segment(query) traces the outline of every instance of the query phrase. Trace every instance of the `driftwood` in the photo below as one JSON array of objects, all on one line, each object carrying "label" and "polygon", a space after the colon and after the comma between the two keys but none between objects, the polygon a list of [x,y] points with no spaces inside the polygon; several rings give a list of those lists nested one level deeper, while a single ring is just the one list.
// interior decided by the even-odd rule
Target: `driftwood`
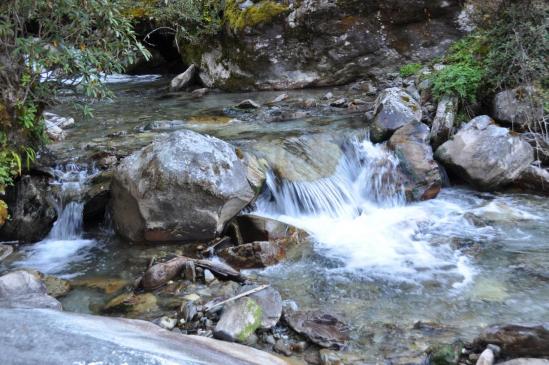
[{"label": "driftwood", "polygon": [[227,279],[240,282],[244,281],[243,277],[239,271],[226,264],[219,262],[215,262],[208,260],[195,260],[195,265],[211,271],[215,276],[223,279]]},{"label": "driftwood", "polygon": [[153,290],[163,285],[180,274],[185,268],[186,264],[190,261],[194,262],[195,266],[210,270],[215,276],[225,280],[244,281],[244,279],[238,270],[236,270],[225,264],[208,260],[198,260],[183,256],[179,256],[164,263],[158,263],[149,267],[144,274],[141,280],[141,285],[144,290]]},{"label": "driftwood", "polygon": [[141,281],[142,287],[146,290],[150,290],[155,289],[163,285],[178,275],[179,275],[185,266],[186,262],[193,259],[183,256],[179,256],[164,263],[159,263],[155,264],[148,268],[143,277]]},{"label": "driftwood", "polygon": [[270,287],[270,285],[269,284],[265,284],[239,294],[225,300],[218,302],[215,300],[209,302],[204,305],[204,309],[206,312],[216,307],[223,305],[227,303],[252,294]]}]

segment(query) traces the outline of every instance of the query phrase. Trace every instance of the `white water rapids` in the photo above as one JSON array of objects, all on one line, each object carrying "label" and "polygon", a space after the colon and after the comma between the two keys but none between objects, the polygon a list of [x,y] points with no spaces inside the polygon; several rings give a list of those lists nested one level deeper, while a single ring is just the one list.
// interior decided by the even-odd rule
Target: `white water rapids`
[{"label": "white water rapids", "polygon": [[475,270],[467,257],[451,247],[449,242],[437,242],[434,238],[438,231],[454,231],[455,235],[477,238],[491,234],[490,228],[476,228],[464,218],[465,208],[457,201],[442,198],[406,205],[404,190],[397,171],[398,159],[382,145],[374,145],[368,141],[354,139],[344,147],[345,154],[333,176],[311,182],[299,182],[281,181],[271,172],[267,178],[267,190],[257,201],[257,214],[275,218],[303,229],[311,234],[317,252],[326,257],[341,262],[336,270],[344,270],[368,278],[395,280],[417,283],[430,280],[443,281],[454,287],[463,286],[472,280]]}]

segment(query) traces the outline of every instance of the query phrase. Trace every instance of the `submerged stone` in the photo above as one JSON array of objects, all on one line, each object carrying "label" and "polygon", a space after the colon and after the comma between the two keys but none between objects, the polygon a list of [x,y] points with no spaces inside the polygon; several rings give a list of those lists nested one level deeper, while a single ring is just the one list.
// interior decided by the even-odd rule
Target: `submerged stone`
[{"label": "submerged stone", "polygon": [[336,317],[330,314],[318,311],[284,311],[284,319],[292,329],[308,338],[312,342],[322,347],[339,350],[345,347],[349,339],[349,330],[348,326]]}]

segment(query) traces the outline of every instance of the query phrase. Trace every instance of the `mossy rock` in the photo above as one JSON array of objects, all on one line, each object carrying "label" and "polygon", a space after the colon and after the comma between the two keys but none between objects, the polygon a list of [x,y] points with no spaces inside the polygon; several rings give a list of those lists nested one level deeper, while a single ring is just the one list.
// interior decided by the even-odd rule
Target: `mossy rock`
[{"label": "mossy rock", "polygon": [[241,0],[227,0],[225,7],[224,16],[226,22],[231,29],[238,32],[247,27],[253,27],[262,24],[270,23],[274,19],[280,15],[285,13],[289,10],[287,6],[271,0],[263,0],[245,9],[240,9]]},{"label": "mossy rock", "polygon": [[149,293],[137,295],[133,293],[123,293],[110,300],[103,309],[102,312],[107,313],[118,313],[127,314],[131,316],[135,316],[156,310],[158,309],[157,302],[157,298],[153,294]]},{"label": "mossy rock", "polygon": [[463,347],[463,343],[459,341],[452,344],[441,344],[433,345],[427,352],[429,353],[431,362],[430,363],[434,365],[456,365],[462,352]]},{"label": "mossy rock", "polygon": [[128,281],[123,279],[113,278],[107,278],[98,277],[94,278],[78,279],[71,282],[74,287],[82,287],[100,290],[101,291],[107,294],[113,294],[119,291],[127,285],[128,285]]}]

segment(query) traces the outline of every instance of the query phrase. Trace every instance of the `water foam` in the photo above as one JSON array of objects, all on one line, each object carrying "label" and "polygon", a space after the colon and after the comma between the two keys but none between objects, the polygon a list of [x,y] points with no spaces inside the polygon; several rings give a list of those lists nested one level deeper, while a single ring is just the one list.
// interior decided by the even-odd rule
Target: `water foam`
[{"label": "water foam", "polygon": [[374,145],[368,141],[354,139],[344,146],[344,156],[334,175],[314,182],[301,182],[281,181],[271,172],[267,177],[267,190],[258,200],[256,213],[275,218],[309,231],[315,243],[315,248],[318,253],[342,263],[336,270],[342,270],[369,278],[394,280],[418,283],[435,279],[453,286],[465,285],[474,277],[474,269],[467,258],[458,251],[451,248],[448,242],[437,242],[433,238],[440,230],[453,229],[460,226],[460,231],[481,234],[464,217],[464,208],[451,200],[439,199],[406,205],[403,185],[398,170],[398,159],[382,145]]}]

